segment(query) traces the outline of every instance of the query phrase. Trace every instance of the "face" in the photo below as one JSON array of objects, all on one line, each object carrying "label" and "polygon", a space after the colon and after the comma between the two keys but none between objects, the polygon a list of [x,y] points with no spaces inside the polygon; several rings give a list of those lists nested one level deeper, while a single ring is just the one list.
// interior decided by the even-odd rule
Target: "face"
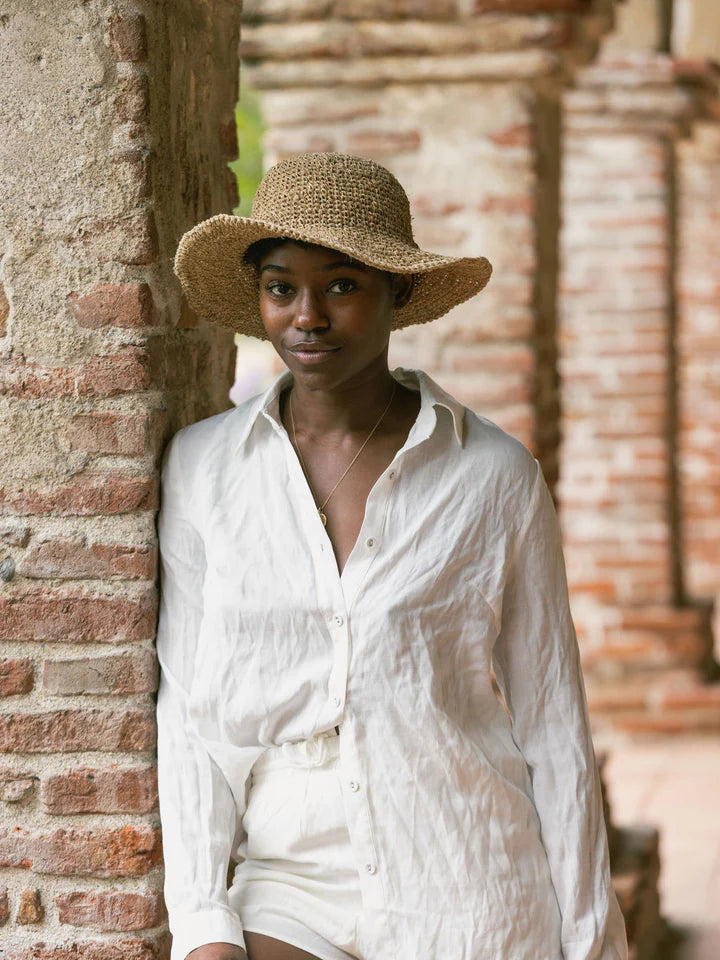
[{"label": "face", "polygon": [[344,254],[319,246],[302,247],[291,242],[285,242],[271,249],[258,263],[260,312],[269,338],[278,353],[299,381],[307,386],[327,389],[362,380],[365,375],[387,369],[387,353],[394,308],[407,300],[412,281],[407,277],[395,277],[347,258]]}]

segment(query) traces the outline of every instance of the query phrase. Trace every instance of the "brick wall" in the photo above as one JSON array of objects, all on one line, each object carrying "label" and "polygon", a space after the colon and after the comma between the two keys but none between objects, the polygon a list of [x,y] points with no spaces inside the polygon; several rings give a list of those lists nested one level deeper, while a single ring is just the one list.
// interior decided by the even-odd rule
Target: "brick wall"
[{"label": "brick wall", "polygon": [[233,206],[224,164],[233,151],[232,120],[237,71],[232,37],[237,34],[238,4],[228,2],[108,3],[97,0],[41,0],[32,5],[10,0],[0,15],[0,104],[14,134],[0,149],[0,442],[0,912],[2,952],[6,960],[84,956],[96,960],[152,958],[166,950],[154,751],[156,567],[154,516],[158,503],[158,459],[167,436],[184,423],[225,408],[233,358],[230,338],[201,326],[183,306],[170,269],[178,236],[197,220]]}]

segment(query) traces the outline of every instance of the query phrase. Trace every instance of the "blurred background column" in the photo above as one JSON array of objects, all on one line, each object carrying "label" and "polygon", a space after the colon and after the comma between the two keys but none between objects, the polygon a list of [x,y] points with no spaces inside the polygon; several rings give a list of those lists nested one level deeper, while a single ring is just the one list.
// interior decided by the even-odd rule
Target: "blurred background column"
[{"label": "blurred background column", "polygon": [[718,379],[707,351],[717,346],[717,279],[711,276],[712,245],[716,238],[718,128],[714,78],[708,65],[672,54],[668,4],[630,0],[619,9],[616,31],[605,39],[599,59],[578,74],[576,88],[564,96],[564,134],[559,347],[562,388],[562,435],[559,498],[574,613],[596,731],[675,732],[720,728],[720,686],[704,683],[715,675],[710,602],[720,589],[716,539],[711,548],[708,536],[720,517],[717,482],[719,461],[711,443],[718,435]]}]

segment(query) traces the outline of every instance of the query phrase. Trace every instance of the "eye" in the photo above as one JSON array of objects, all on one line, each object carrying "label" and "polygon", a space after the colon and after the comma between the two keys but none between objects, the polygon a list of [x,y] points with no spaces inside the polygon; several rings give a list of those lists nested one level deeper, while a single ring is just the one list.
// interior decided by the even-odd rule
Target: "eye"
[{"label": "eye", "polygon": [[280,280],[275,280],[266,284],[265,288],[267,292],[276,297],[282,297],[286,296],[291,292],[291,288],[289,284]]},{"label": "eye", "polygon": [[356,285],[354,281],[350,279],[344,278],[342,279],[338,279],[332,282],[328,288],[330,292],[341,294],[346,294],[356,289]]}]

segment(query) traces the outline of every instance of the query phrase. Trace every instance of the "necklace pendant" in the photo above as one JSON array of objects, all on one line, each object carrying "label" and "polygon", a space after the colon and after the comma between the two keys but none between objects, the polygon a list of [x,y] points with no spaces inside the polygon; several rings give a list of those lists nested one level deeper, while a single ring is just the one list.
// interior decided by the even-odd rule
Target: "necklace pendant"
[{"label": "necklace pendant", "polygon": [[327,525],[327,518],[325,514],[320,507],[319,509],[318,507],[318,513],[324,527]]}]

